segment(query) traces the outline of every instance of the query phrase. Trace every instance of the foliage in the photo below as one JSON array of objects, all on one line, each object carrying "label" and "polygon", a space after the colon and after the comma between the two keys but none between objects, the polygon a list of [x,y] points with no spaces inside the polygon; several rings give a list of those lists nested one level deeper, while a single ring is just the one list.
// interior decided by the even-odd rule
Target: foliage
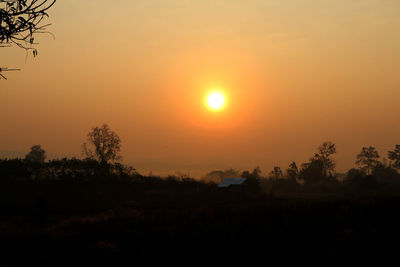
[{"label": "foliage", "polygon": [[361,151],[357,156],[357,159],[356,164],[359,165],[362,170],[366,170],[366,174],[371,174],[372,169],[379,163],[379,155],[375,147],[371,146],[367,147],[363,147]]},{"label": "foliage", "polygon": [[[321,144],[318,148],[318,152],[314,154],[313,158],[310,158],[309,162],[302,164],[302,168],[298,174],[298,178],[303,181],[307,185],[314,185],[319,184],[322,182],[328,182],[329,179],[334,176],[334,172],[336,164],[335,163],[331,156],[336,153],[336,147],[334,143],[328,141]],[[293,176],[296,174],[297,167],[295,164],[290,168]]]},{"label": "foliage", "polygon": [[386,165],[380,162],[378,162],[376,166],[373,168],[372,172],[372,176],[376,177],[378,182],[382,184],[389,184],[396,185],[400,183],[399,175],[397,171],[391,166]]},{"label": "foliage", "polygon": [[[34,57],[37,56],[38,52],[34,45],[36,45],[35,38],[37,34],[46,33],[52,35],[50,32],[46,31],[49,24],[43,24],[43,22],[48,16],[47,11],[55,4],[56,0],[0,0],[0,48],[15,45],[28,51],[32,51]],[[7,79],[3,74],[6,71],[17,71],[20,69],[11,69],[0,66],[0,78]]]},{"label": "foliage", "polygon": [[0,44],[11,43],[25,49],[32,50],[35,57],[38,51],[30,46],[35,44],[35,35],[39,33],[45,33],[49,24],[42,24],[43,20],[48,16],[47,11],[55,4],[56,0],[0,0],[0,5],[2,2],[5,6],[0,8]]},{"label": "foliage", "polygon": [[[208,185],[216,189],[215,183],[219,183],[223,177],[242,177],[247,178],[246,191],[256,194],[265,192],[271,195],[276,194],[318,193],[327,192],[333,193],[352,192],[400,192],[400,176],[393,166],[377,161],[368,173],[366,168],[354,169],[349,170],[343,181],[338,179],[338,176],[330,174],[325,175],[322,157],[328,158],[332,153],[325,153],[320,149],[317,156],[312,157],[309,161],[301,165],[300,171],[295,162],[291,162],[285,174],[278,165],[270,172],[268,179],[262,176],[261,170],[258,166],[251,171],[246,170],[240,173],[234,169],[229,169],[222,171],[213,171],[208,173],[206,177],[210,178],[212,176],[218,180],[207,179]],[[111,160],[107,161],[97,157],[94,144],[90,156],[83,160],[74,158],[70,159],[58,159],[45,162],[46,152],[38,145],[32,147],[25,159],[0,160],[0,177],[5,181],[37,180],[76,181],[133,181],[154,184],[159,183],[173,185],[181,184],[194,188],[199,186],[199,182],[184,174],[170,176],[163,178],[156,176],[142,176],[132,167]],[[106,148],[110,146],[101,144],[113,140],[111,144],[120,144],[118,136],[109,129],[107,125],[94,128],[88,135],[89,140],[97,140],[97,146]],[[101,153],[108,155],[106,151]],[[205,178],[201,183],[205,184]],[[196,192],[200,192],[197,187]]]},{"label": "foliage", "polygon": [[393,151],[389,151],[388,154],[389,159],[393,161],[392,165],[395,169],[400,170],[400,145],[397,144],[394,149]]},{"label": "foliage", "polygon": [[314,157],[315,158],[311,158],[309,162],[307,163],[302,164],[302,169],[300,170],[299,177],[300,180],[304,181],[305,185],[314,185],[319,183],[325,178],[324,171],[324,164],[322,160],[318,158]]},{"label": "foliage", "polygon": [[336,153],[336,148],[335,144],[329,141],[322,143],[318,148],[318,152],[314,156],[316,159],[321,161],[323,165],[323,175],[325,176],[332,175],[334,171],[336,165],[334,161],[330,158],[331,156],[332,155]]},{"label": "foliage", "polygon": [[42,149],[40,145],[36,145],[31,147],[31,151],[26,155],[25,160],[30,161],[28,162],[42,163],[45,161],[46,157],[46,151],[43,149]]},{"label": "foliage", "polygon": [[15,159],[0,160],[0,173],[2,178],[8,180],[54,180],[77,181],[87,181],[94,180],[98,181],[103,180],[117,180],[134,178],[139,175],[133,167],[124,165],[119,163],[108,164],[105,166],[95,160],[87,159],[82,160],[74,158],[69,159],[65,158],[47,161],[49,162]]},{"label": "foliage", "polygon": [[296,181],[299,175],[299,171],[296,163],[295,162],[291,162],[287,170],[286,171],[286,175],[288,179]]},{"label": "foliage", "polygon": [[95,127],[88,133],[87,138],[87,142],[82,145],[83,153],[87,158],[91,159],[95,159],[104,165],[110,162],[115,161],[120,159],[119,153],[121,148],[121,141],[118,135],[110,129],[108,125],[104,124],[100,127]]},{"label": "foliage", "polygon": [[261,179],[261,170],[258,166],[254,168],[252,172],[247,171],[247,170],[242,172],[241,177],[245,178],[247,179],[246,183],[249,191],[251,191],[255,193],[257,193],[261,191],[260,181]]},{"label": "foliage", "polygon": [[278,179],[283,178],[283,173],[280,167],[278,166],[274,166],[272,171],[269,174],[269,178],[274,179]]},{"label": "foliage", "polygon": [[344,181],[346,185],[357,191],[364,190],[371,190],[377,187],[377,180],[375,176],[367,175],[366,174],[363,170],[359,169],[351,168],[347,173]]},{"label": "foliage", "polygon": [[365,176],[365,174],[362,170],[353,168],[352,168],[346,173],[345,180],[345,181],[349,181],[355,179],[357,177],[361,177]]}]

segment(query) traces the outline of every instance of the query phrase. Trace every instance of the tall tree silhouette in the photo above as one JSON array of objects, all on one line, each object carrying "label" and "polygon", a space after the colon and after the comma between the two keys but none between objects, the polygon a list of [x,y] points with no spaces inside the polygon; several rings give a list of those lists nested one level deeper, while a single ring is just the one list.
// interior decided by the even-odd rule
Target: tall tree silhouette
[{"label": "tall tree silhouette", "polygon": [[332,155],[336,153],[336,148],[335,144],[329,141],[322,143],[318,148],[318,153],[316,153],[314,157],[322,162],[323,168],[323,175],[326,176],[333,173],[336,165],[331,156]]},{"label": "tall tree silhouette", "polygon": [[120,157],[119,154],[121,146],[121,141],[117,134],[110,129],[108,125],[104,124],[100,127],[96,127],[91,130],[87,135],[87,142],[82,145],[83,153],[87,158],[94,159],[98,160],[100,163],[105,165],[111,161],[115,161],[121,158]]},{"label": "tall tree silhouette", "polygon": [[361,151],[357,156],[356,164],[359,165],[362,170],[366,170],[367,175],[371,174],[372,170],[379,162],[378,157],[379,159],[379,155],[378,152],[374,146],[370,146],[368,147],[363,147]]},{"label": "tall tree silhouette", "polygon": [[299,172],[297,165],[295,162],[291,162],[287,170],[286,169],[286,173],[287,177],[291,180],[295,180],[294,181],[298,178]]},{"label": "tall tree silhouette", "polygon": [[393,151],[389,151],[388,154],[389,159],[393,161],[392,163],[392,167],[398,170],[400,170],[400,145],[396,144],[394,149]]}]

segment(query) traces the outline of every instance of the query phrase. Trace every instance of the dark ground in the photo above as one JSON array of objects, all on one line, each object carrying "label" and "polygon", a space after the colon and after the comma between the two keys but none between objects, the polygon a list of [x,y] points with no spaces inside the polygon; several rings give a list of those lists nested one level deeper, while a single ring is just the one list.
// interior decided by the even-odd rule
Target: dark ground
[{"label": "dark ground", "polygon": [[386,265],[390,262],[399,263],[400,211],[400,196],[389,196],[366,194],[328,196],[298,195],[286,196],[259,194],[236,194],[217,191],[213,185],[184,182],[169,183],[123,182],[22,181],[1,183],[0,188],[0,266],[151,266],[193,266],[214,264],[252,266],[258,265],[311,263],[327,266],[349,263],[356,264],[375,263]]}]

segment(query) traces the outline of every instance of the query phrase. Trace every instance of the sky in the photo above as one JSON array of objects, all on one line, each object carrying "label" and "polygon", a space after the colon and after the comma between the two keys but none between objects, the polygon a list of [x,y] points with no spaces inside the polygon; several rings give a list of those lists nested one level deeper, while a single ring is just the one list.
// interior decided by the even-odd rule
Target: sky
[{"label": "sky", "polygon": [[[400,48],[400,1],[395,0],[169,0],[113,0],[59,0],[49,12],[52,36],[44,34],[39,37],[38,56],[34,58],[18,48],[0,48],[0,67],[21,68],[21,72],[7,73],[8,81],[0,80],[0,157],[24,156],[33,145],[39,144],[47,151],[49,158],[82,157],[81,146],[92,127],[108,124],[121,138],[123,163],[130,164],[143,173],[166,174],[183,173],[198,177],[210,170],[232,168],[243,170],[259,166],[267,174],[275,165],[286,169],[290,161],[306,162],[323,141],[333,141],[337,147],[337,171],[343,172],[354,166],[356,156],[363,146],[375,145],[382,157],[400,141]],[[226,106],[220,112],[211,112],[204,104],[205,96],[216,87],[226,96]]]}]

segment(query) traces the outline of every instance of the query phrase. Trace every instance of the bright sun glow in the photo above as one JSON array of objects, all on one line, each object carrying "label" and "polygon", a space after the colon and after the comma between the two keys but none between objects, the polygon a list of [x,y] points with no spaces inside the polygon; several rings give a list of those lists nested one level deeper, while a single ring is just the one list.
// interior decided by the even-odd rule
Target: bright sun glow
[{"label": "bright sun glow", "polygon": [[218,110],[222,108],[224,104],[225,100],[224,97],[221,93],[217,92],[214,92],[210,94],[207,99],[207,103],[210,108],[214,110]]}]

